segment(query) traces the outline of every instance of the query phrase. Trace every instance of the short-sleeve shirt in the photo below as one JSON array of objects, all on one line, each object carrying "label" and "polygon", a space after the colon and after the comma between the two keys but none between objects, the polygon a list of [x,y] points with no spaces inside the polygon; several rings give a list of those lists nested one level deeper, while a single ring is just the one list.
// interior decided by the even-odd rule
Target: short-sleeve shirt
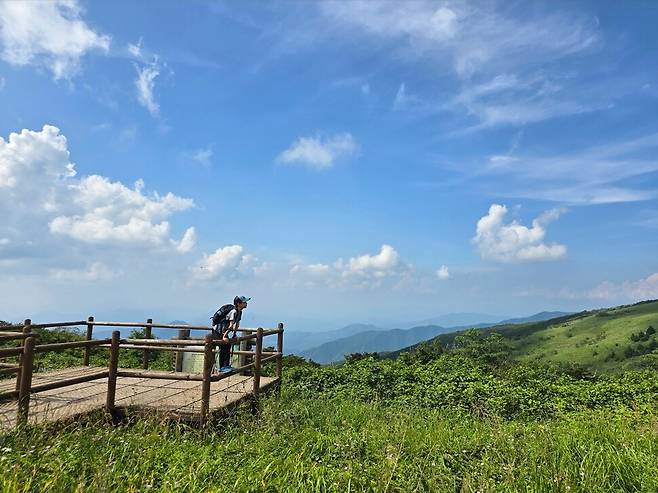
[{"label": "short-sleeve shirt", "polygon": [[228,314],[226,317],[225,322],[223,328],[223,330],[227,330],[229,326],[230,322],[234,322],[234,326],[238,327],[241,319],[241,317],[242,313],[235,308],[233,308]]}]

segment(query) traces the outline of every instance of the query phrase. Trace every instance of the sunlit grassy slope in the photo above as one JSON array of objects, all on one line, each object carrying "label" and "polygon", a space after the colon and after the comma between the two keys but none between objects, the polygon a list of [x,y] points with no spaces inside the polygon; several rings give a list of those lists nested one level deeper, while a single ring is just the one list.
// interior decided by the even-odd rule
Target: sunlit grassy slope
[{"label": "sunlit grassy slope", "polygon": [[[658,334],[653,334],[642,341],[631,341],[631,335],[646,331],[652,325],[658,332],[658,299],[625,306],[583,312],[540,322],[511,325],[501,325],[483,329],[486,332],[496,332],[504,336],[512,345],[512,354],[517,360],[525,362],[539,362],[574,363],[601,369],[617,369],[636,366],[652,357],[658,357],[658,352],[655,348],[652,355],[651,346],[658,345]],[[457,333],[438,335],[443,345],[450,345]]]}]

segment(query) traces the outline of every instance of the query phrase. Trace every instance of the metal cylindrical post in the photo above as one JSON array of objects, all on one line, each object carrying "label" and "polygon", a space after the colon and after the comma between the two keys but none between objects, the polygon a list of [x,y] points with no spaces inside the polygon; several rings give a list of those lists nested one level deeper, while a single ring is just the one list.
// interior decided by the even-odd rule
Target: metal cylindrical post
[{"label": "metal cylindrical post", "polygon": [[114,413],[115,407],[115,401],[117,380],[118,364],[120,344],[120,331],[113,331],[112,334],[108,368],[109,372],[108,379],[108,386],[106,400],[106,410],[110,413]]},{"label": "metal cylindrical post", "polygon": [[201,422],[204,426],[208,421],[210,414],[210,397],[211,375],[214,357],[213,348],[214,344],[213,343],[214,339],[213,335],[210,334],[205,336],[204,343],[204,351],[203,374],[202,386],[201,407]]},{"label": "metal cylindrical post", "polygon": [[[144,339],[152,339],[152,324],[153,320],[149,317],[145,326],[145,332]],[[150,351],[146,348],[143,353],[143,363],[142,365],[143,369],[148,369],[149,365],[149,355]]]},{"label": "metal cylindrical post", "polygon": [[32,384],[34,348],[35,344],[35,337],[29,337],[25,339],[21,363],[22,368],[19,392],[19,402],[17,419],[19,424],[27,423],[29,411],[30,393]]},{"label": "metal cylindrical post", "polygon": [[275,373],[276,378],[280,379],[282,374],[283,344],[283,335],[284,327],[283,323],[279,323],[278,326],[279,332],[277,335],[277,351],[279,355],[276,360],[276,375]]},{"label": "metal cylindrical post", "polygon": [[[86,340],[88,341],[92,340],[93,331],[93,327],[94,317],[90,316],[87,321],[86,336]],[[91,348],[87,346],[84,351],[84,355],[83,364],[85,366],[89,366],[90,362],[90,354]]]}]

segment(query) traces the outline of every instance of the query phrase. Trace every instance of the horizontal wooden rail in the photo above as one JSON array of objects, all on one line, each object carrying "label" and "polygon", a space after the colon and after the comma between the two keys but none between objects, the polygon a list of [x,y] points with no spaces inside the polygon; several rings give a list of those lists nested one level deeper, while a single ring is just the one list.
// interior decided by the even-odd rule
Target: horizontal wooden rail
[{"label": "horizontal wooden rail", "polygon": [[121,345],[128,344],[145,344],[151,346],[158,346],[160,345],[165,346],[169,345],[171,346],[175,345],[182,346],[204,346],[204,339],[121,339]]},{"label": "horizontal wooden rail", "polygon": [[34,346],[34,353],[40,353],[53,351],[54,352],[68,349],[101,346],[110,342],[111,342],[111,339],[103,339],[101,340],[81,341],[58,343],[54,343],[39,345]]},{"label": "horizontal wooden rail", "polygon": [[147,371],[139,369],[135,370],[129,369],[119,369],[116,375],[123,377],[132,377],[139,378],[160,379],[185,380],[198,381],[202,381],[203,377],[202,374],[171,372]]},{"label": "horizontal wooden rail", "polygon": [[0,375],[10,375],[19,372],[20,368],[18,365],[14,367],[4,367],[0,368]]},{"label": "horizontal wooden rail", "polygon": [[[263,364],[269,361],[277,359],[277,358],[282,355],[279,353],[274,353],[267,357],[261,359],[261,364]],[[262,354],[266,354],[264,351]]]},{"label": "horizontal wooden rail", "polygon": [[149,324],[144,322],[135,323],[131,322],[117,322],[97,321],[93,321],[94,326],[119,327],[146,327],[147,325],[153,328],[178,329],[205,330],[209,331],[213,328],[209,326],[184,325],[172,324],[163,324],[153,323]]},{"label": "horizontal wooden rail", "polygon": [[67,327],[74,326],[87,325],[87,320],[83,321],[58,322],[38,324],[31,324],[31,328],[46,328]]},{"label": "horizontal wooden rail", "polygon": [[19,340],[25,339],[28,337],[38,337],[38,334],[32,333],[18,333],[0,332],[0,342],[4,341]]},{"label": "horizontal wooden rail", "polygon": [[73,385],[107,377],[108,373],[107,369],[76,377],[72,377],[54,382],[50,382],[31,386],[31,393],[34,393],[46,391]]},{"label": "horizontal wooden rail", "polygon": [[[185,353],[202,353],[205,351],[202,349],[197,349],[183,348],[164,346],[137,345],[132,345],[126,344],[124,345],[120,345],[120,349],[137,350],[142,350],[147,349],[153,351],[178,352]],[[110,344],[104,344],[103,347],[110,347]]]},{"label": "horizontal wooden rail", "polygon": [[4,348],[0,349],[0,358],[7,357],[15,356],[19,355],[23,353],[23,348],[21,347],[18,347],[14,348]]},{"label": "horizontal wooden rail", "polygon": [[[255,351],[249,351],[235,350],[231,353],[241,355],[255,355]],[[280,353],[278,353],[274,351],[262,351],[261,355],[276,355]]]}]

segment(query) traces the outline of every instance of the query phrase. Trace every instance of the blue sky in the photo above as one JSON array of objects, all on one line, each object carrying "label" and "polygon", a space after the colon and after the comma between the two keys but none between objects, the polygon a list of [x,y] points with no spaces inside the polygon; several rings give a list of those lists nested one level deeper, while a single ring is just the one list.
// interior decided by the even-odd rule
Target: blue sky
[{"label": "blue sky", "polygon": [[0,1],[0,228],[1,318],[103,317],[204,320],[215,307],[239,292],[255,297],[246,321],[267,325],[281,319],[300,329],[324,328],[348,321],[410,321],[461,310],[516,316],[546,309],[574,310],[658,297],[658,150],[657,7],[654,3],[579,2],[521,3],[498,2],[158,2],[79,2],[74,0],[42,2]]}]

